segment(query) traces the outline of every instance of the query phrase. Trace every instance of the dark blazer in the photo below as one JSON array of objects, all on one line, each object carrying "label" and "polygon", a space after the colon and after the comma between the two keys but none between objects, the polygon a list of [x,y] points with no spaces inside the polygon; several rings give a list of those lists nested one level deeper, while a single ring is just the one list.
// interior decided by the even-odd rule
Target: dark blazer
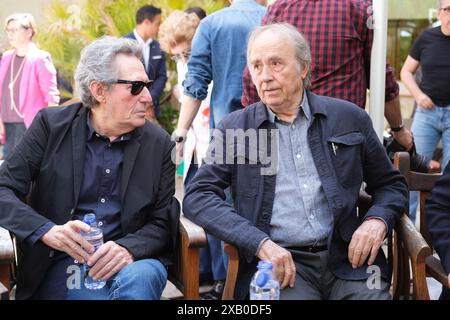
[{"label": "dark blazer", "polygon": [[426,201],[426,208],[428,228],[432,238],[433,245],[437,252],[440,258],[445,271],[447,275],[450,274],[450,165],[447,165],[442,176],[436,183],[430,195]]},{"label": "dark blazer", "polygon": [[[159,42],[155,40],[153,40],[150,45],[150,57],[143,57],[143,59],[147,59],[148,63],[148,70],[146,70],[149,80],[153,80],[154,82],[150,91],[152,98],[155,110],[155,115],[158,119],[160,116],[160,112],[159,99],[162,94],[167,80],[166,63],[165,53],[161,50]],[[132,32],[124,36],[124,38],[128,38],[136,40],[133,32]]]},{"label": "dark blazer", "polygon": [[[69,221],[77,205],[82,182],[87,136],[87,109],[80,104],[76,104],[67,107],[47,108],[40,111],[22,140],[6,159],[0,169],[0,225],[14,233],[18,241],[19,257],[18,284],[16,298],[27,299],[33,294],[50,265],[54,254],[53,250],[40,241],[36,242],[32,248],[24,240],[43,224],[50,221],[60,225]],[[116,242],[130,251],[136,260],[147,258],[166,258],[172,253],[173,247],[172,237],[178,218],[171,215],[170,209],[174,207],[173,203],[175,166],[171,160],[171,152],[173,145],[168,134],[156,125],[146,122],[144,126],[134,130],[132,138],[125,146],[121,181],[121,218],[122,236]]]},{"label": "dark blazer", "polygon": [[[389,234],[405,208],[407,201],[407,189],[405,180],[393,167],[384,149],[373,130],[370,119],[364,110],[351,103],[342,100],[319,96],[307,91],[312,117],[312,123],[308,130],[308,142],[333,218],[333,228],[328,237],[329,268],[340,279],[355,280],[367,279],[372,273],[367,273],[367,264],[354,270],[348,260],[348,246],[354,232],[367,217],[376,217],[385,220]],[[188,187],[185,195],[183,209],[186,216],[205,228],[207,232],[238,247],[240,254],[239,272],[235,293],[236,298],[241,299],[247,296],[252,275],[256,270],[256,252],[261,241],[270,235],[270,224],[275,193],[276,179],[276,171],[269,170],[261,175],[261,169],[267,169],[274,164],[270,160],[272,145],[270,141],[271,129],[276,129],[275,125],[269,121],[266,106],[260,102],[243,109],[232,113],[223,119],[213,137],[207,157]],[[224,141],[220,133],[227,129],[267,129],[257,134],[258,141],[251,144],[247,140],[231,139]],[[363,181],[367,183],[366,191],[373,196],[373,205],[365,216],[359,215],[356,208],[360,188]],[[380,249],[374,264],[380,267],[381,275],[386,279],[390,276],[385,257]],[[234,208],[225,201],[224,189],[231,185]],[[251,146],[258,146],[258,158],[254,159],[256,153],[248,152]],[[233,159],[234,164],[226,164],[227,157]],[[230,156],[226,154],[231,150],[236,152]],[[264,137],[269,143],[262,143]],[[282,161],[283,155],[280,155],[278,161]],[[260,157],[267,154],[268,158]]]}]

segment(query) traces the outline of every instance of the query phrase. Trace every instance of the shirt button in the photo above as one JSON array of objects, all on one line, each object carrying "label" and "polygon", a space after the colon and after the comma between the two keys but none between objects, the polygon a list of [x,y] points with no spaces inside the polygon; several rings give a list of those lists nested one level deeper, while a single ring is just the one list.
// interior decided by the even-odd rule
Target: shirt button
[{"label": "shirt button", "polygon": [[295,156],[299,159],[302,157],[300,156],[302,155],[298,154]]},{"label": "shirt button", "polygon": [[315,217],[316,216],[312,215],[310,217],[313,221]]},{"label": "shirt button", "polygon": [[303,185],[304,189],[308,189],[308,186],[305,184]]},{"label": "shirt button", "polygon": [[293,124],[291,128],[294,129],[297,127],[294,125]]},{"label": "shirt button", "polygon": [[105,203],[107,201],[103,198],[101,198],[100,201],[101,203]]},{"label": "shirt button", "polygon": [[110,169],[106,169],[105,171],[108,175],[110,173]]}]

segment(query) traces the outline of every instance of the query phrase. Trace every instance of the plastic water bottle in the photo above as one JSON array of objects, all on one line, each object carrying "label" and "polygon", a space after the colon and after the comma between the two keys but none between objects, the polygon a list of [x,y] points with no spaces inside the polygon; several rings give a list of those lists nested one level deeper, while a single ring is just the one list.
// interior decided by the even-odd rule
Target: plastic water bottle
[{"label": "plastic water bottle", "polygon": [[[102,231],[98,226],[95,213],[88,213],[83,217],[83,222],[87,224],[91,227],[89,231],[81,233],[84,238],[90,243],[94,246],[94,253],[103,243],[103,235]],[[95,280],[88,275],[90,268],[86,262],[83,266],[85,278],[84,279],[84,284],[86,288],[91,289],[100,289],[104,287],[107,281],[99,280]]]},{"label": "plastic water bottle", "polygon": [[271,261],[259,261],[257,268],[258,270],[253,277],[250,286],[250,300],[279,300],[280,294],[280,288],[279,283],[276,278],[272,270],[273,267]]}]

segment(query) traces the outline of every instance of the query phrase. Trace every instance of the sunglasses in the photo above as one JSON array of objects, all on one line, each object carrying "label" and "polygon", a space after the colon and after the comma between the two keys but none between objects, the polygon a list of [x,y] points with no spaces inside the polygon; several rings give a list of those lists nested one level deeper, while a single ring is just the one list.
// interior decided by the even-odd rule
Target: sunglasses
[{"label": "sunglasses", "polygon": [[131,84],[131,94],[134,95],[139,95],[142,91],[145,86],[149,91],[150,91],[153,81],[143,82],[145,81],[139,81],[123,80],[119,79],[115,82],[112,83],[119,84]]}]

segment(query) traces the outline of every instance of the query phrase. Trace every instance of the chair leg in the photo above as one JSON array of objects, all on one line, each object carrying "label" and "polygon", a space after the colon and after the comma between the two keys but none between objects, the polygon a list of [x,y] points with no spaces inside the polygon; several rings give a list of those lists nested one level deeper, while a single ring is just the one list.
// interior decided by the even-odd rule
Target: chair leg
[{"label": "chair leg", "polygon": [[234,293],[238,270],[239,268],[239,257],[237,249],[233,246],[229,244],[225,243],[224,248],[225,253],[228,255],[228,264],[227,273],[224,290],[222,296],[222,300],[234,300]]}]

